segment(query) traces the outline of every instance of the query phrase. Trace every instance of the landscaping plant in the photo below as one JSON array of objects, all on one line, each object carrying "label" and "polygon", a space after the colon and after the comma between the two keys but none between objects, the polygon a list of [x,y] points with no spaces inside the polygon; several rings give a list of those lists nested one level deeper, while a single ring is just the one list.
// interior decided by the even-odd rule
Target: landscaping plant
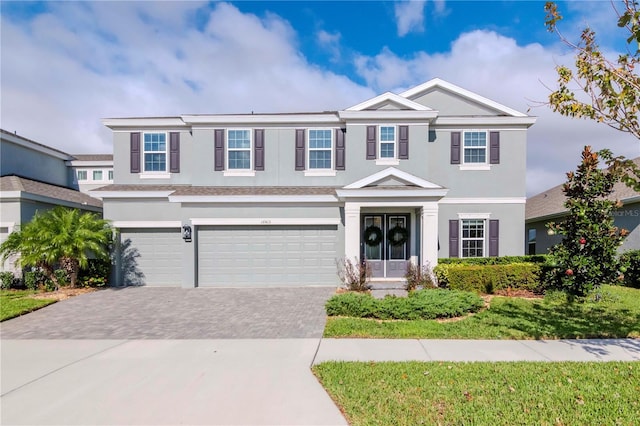
[{"label": "landscaping plant", "polygon": [[338,271],[338,277],[344,285],[346,289],[353,291],[368,291],[368,284],[371,277],[371,268],[365,259],[359,260],[355,258],[353,263],[350,259],[344,258],[336,260]]},{"label": "landscaping plant", "polygon": [[620,257],[620,269],[623,274],[623,284],[629,287],[640,288],[640,250],[631,250],[623,253]]},{"label": "landscaping plant", "polygon": [[436,287],[438,286],[436,277],[428,261],[421,266],[412,262],[407,262],[407,270],[405,275],[406,281],[405,289],[408,291],[413,291],[420,287],[424,289]]},{"label": "landscaping plant", "polygon": [[587,145],[582,152],[582,160],[576,171],[567,173],[568,181],[562,186],[566,199],[565,206],[569,213],[567,218],[559,222],[546,225],[552,232],[563,236],[562,241],[550,249],[550,263],[552,267],[547,276],[550,286],[564,291],[572,296],[583,297],[591,290],[603,284],[615,282],[618,278],[618,268],[617,249],[622,243],[628,231],[615,227],[612,212],[619,204],[609,198],[613,191],[614,184],[620,180],[620,173],[599,168],[600,159],[609,160],[613,157],[608,150],[593,152]]}]

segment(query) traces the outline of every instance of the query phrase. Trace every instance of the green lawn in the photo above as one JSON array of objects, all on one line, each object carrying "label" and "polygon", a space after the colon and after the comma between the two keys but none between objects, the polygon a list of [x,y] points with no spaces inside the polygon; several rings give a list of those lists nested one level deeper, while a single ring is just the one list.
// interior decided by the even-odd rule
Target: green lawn
[{"label": "green lawn", "polygon": [[329,317],[324,332],[325,337],[403,338],[464,339],[543,339],[640,337],[640,290],[624,287],[602,286],[602,299],[598,302],[593,300],[583,303],[569,303],[560,298],[550,298],[531,300],[514,298],[496,297],[491,301],[490,308],[458,321],[446,322],[438,322],[434,320],[388,321],[343,317]]},{"label": "green lawn", "polygon": [[541,363],[537,362],[463,363],[437,362],[378,363],[328,362],[313,367],[313,371],[343,412],[351,425],[578,425],[637,425],[640,417],[640,362]]},{"label": "green lawn", "polygon": [[26,290],[21,291],[13,290],[2,290],[0,293],[0,321],[4,321],[30,312],[56,302],[56,300],[50,299],[34,299],[27,296],[34,294],[34,291]]}]

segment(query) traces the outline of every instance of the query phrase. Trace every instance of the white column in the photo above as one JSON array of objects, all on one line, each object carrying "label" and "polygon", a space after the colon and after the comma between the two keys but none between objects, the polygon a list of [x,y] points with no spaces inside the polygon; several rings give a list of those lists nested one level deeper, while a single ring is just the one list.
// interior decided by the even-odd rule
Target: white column
[{"label": "white column", "polygon": [[359,258],[360,254],[360,204],[346,202],[344,207],[345,213],[345,257],[353,261],[354,258]]},{"label": "white column", "polygon": [[438,256],[438,206],[437,202],[428,202],[423,205],[421,209],[421,261],[423,264],[428,261],[431,267],[433,267],[437,264]]}]

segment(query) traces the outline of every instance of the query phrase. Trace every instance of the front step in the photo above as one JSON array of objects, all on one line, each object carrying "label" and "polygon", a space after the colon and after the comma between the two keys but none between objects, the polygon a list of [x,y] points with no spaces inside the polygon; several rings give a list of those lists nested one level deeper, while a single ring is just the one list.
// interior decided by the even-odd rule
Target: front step
[{"label": "front step", "polygon": [[405,290],[406,281],[372,281],[368,285],[369,290]]}]

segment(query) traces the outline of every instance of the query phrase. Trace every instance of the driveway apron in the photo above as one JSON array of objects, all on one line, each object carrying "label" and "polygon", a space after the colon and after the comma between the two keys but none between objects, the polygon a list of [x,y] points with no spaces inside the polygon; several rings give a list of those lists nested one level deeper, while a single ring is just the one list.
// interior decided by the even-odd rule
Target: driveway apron
[{"label": "driveway apron", "polygon": [[2,336],[1,424],[127,424],[162,425],[185,424],[212,425],[324,425],[347,424],[344,418],[310,371],[310,365],[317,351],[325,321],[324,303],[334,291],[330,288],[246,289],[173,289],[148,287],[105,290],[68,299],[22,317],[3,322],[0,326]]}]

